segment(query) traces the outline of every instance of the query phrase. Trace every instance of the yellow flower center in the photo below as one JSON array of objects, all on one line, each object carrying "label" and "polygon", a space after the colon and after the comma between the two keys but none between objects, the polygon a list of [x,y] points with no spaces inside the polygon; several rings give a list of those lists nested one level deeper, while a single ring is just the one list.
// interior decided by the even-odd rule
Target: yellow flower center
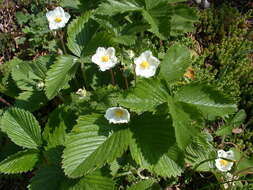
[{"label": "yellow flower center", "polygon": [[150,66],[149,62],[145,61],[143,61],[140,65],[142,69],[146,69]]},{"label": "yellow flower center", "polygon": [[55,22],[60,23],[62,20],[62,18],[60,17],[56,17],[55,20]]},{"label": "yellow flower center", "polygon": [[106,63],[107,62],[109,61],[109,56],[102,56],[102,62]]},{"label": "yellow flower center", "polygon": [[221,165],[226,167],[229,163],[227,160],[220,159],[222,160],[219,161]]},{"label": "yellow flower center", "polygon": [[121,118],[124,114],[125,113],[121,110],[119,109],[115,111],[115,115],[117,118]]}]

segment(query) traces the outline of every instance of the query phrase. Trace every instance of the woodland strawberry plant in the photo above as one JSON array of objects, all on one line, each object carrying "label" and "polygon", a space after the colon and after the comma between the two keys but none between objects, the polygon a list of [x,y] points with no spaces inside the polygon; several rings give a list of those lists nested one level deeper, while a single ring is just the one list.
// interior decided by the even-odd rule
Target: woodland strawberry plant
[{"label": "woodland strawberry plant", "polygon": [[[187,79],[185,74],[192,63],[191,51],[180,43],[171,42],[173,38],[194,31],[194,23],[199,20],[195,9],[183,4],[183,0],[107,0],[102,2],[92,3],[88,1],[94,8],[86,10],[77,16],[72,15],[62,8],[58,7],[46,13],[50,28],[55,38],[59,39],[61,50],[59,54],[41,56],[33,61],[26,61],[15,58],[8,63],[12,77],[20,91],[14,105],[3,111],[1,119],[1,129],[13,143],[20,147],[17,152],[8,156],[0,162],[0,172],[6,174],[15,174],[32,171],[32,176],[28,189],[35,190],[77,189],[96,190],[126,189],[130,190],[161,189],[167,186],[161,182],[165,179],[177,180],[188,172],[212,172],[218,181],[221,188],[240,186],[243,184],[237,179],[252,171],[251,160],[235,149],[229,151],[217,150],[213,145],[213,140],[205,129],[207,122],[222,118],[233,121],[241,112],[234,116],[238,109],[235,103],[228,97],[218,91],[216,87],[199,82],[193,82]],[[137,176],[138,180],[131,183],[124,184],[122,180],[127,175]],[[47,114],[37,113],[45,109]]]}]

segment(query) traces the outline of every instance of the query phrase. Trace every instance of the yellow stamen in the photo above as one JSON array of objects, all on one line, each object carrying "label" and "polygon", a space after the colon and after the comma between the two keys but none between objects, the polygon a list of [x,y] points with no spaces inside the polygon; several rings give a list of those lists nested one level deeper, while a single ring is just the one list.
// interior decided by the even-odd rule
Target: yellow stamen
[{"label": "yellow stamen", "polygon": [[142,69],[146,69],[150,66],[149,62],[145,61],[143,61],[140,65]]},{"label": "yellow stamen", "polygon": [[222,160],[219,161],[221,165],[226,167],[229,163],[227,160],[220,159]]},{"label": "yellow stamen", "polygon": [[105,63],[109,61],[109,56],[102,56],[102,62],[106,62]]},{"label": "yellow stamen", "polygon": [[121,110],[119,109],[115,111],[115,115],[117,118],[121,118],[124,114],[125,113]]},{"label": "yellow stamen", "polygon": [[55,22],[60,23],[62,20],[62,18],[60,17],[56,17],[55,20]]}]

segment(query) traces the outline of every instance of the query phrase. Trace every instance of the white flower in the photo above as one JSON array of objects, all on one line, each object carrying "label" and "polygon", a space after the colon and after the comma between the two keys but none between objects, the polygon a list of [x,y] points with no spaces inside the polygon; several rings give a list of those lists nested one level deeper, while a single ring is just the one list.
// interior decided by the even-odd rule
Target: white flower
[{"label": "white flower", "polygon": [[107,109],[105,115],[104,114],[105,118],[110,122],[108,123],[115,123],[113,124],[122,123],[128,123],[130,120],[130,114],[127,109],[125,109],[121,107],[112,107]]},{"label": "white flower", "polygon": [[104,71],[109,69],[113,67],[117,64],[117,57],[115,55],[115,49],[112,47],[110,47],[106,49],[103,47],[98,47],[95,54],[92,57],[92,62],[98,65],[101,71]]},{"label": "white flower", "polygon": [[201,0],[195,0],[196,3],[199,4],[201,3]]},{"label": "white flower", "polygon": [[136,64],[135,71],[137,76],[141,76],[147,78],[154,76],[157,68],[160,63],[160,62],[157,58],[153,56],[151,51],[144,51],[139,57],[134,59],[135,66]]},{"label": "white flower", "polygon": [[47,20],[49,21],[49,26],[50,30],[58,29],[59,28],[63,28],[66,24],[70,18],[70,17],[69,13],[65,12],[62,7],[56,7],[55,9],[46,13]]},{"label": "white flower", "polygon": [[215,161],[215,165],[219,171],[226,172],[231,170],[234,163],[231,161],[227,161],[230,160],[234,160],[234,155],[233,151],[230,150],[230,151],[218,150],[218,157]]},{"label": "white flower", "polygon": [[38,90],[42,90],[45,86],[44,82],[40,81],[41,82],[38,82],[36,87],[37,87]]},{"label": "white flower", "polygon": [[80,89],[82,88],[78,89],[79,90],[75,93],[78,95],[82,98],[87,96],[87,91],[84,89]]},{"label": "white flower", "polygon": [[209,0],[204,0],[203,4],[204,8],[210,8],[210,2],[207,1]]}]

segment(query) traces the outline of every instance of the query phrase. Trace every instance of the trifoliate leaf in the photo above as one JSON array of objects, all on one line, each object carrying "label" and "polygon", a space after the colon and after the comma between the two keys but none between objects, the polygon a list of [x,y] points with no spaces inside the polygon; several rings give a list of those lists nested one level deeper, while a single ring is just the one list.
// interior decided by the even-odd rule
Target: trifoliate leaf
[{"label": "trifoliate leaf", "polygon": [[190,64],[191,59],[189,50],[185,47],[177,44],[178,45],[174,45],[171,47],[169,49],[164,57],[164,59],[161,64],[160,75],[161,76],[166,80],[169,82],[175,81],[180,79],[183,76]]},{"label": "trifoliate leaf", "polygon": [[[169,111],[171,115],[173,122],[173,126],[175,129],[176,140],[179,146],[183,151],[187,145],[191,142],[193,138],[197,136],[200,131],[197,127],[199,117],[198,116],[198,115],[202,115],[196,111],[195,107],[176,102],[171,98],[169,100]],[[193,113],[195,118],[192,118],[191,113]]]},{"label": "trifoliate leaf", "polygon": [[49,118],[43,133],[43,137],[47,143],[47,149],[56,147],[60,145],[64,145],[65,143],[66,136],[68,131],[70,131],[73,126],[75,125],[76,121],[76,117],[74,112],[66,106],[62,105],[55,109],[49,116]]},{"label": "trifoliate leaf", "polygon": [[210,119],[213,119],[218,116],[222,117],[223,116],[234,113],[237,109],[237,106],[228,98],[218,91],[213,88],[212,87],[200,84],[191,84],[181,88],[178,92],[176,92],[175,98],[179,101],[192,105],[196,106],[202,113],[204,116]]},{"label": "trifoliate leaf", "polygon": [[49,99],[51,99],[55,96],[56,96],[58,92],[66,86],[71,78],[75,75],[76,70],[78,66],[78,64],[75,57],[68,55],[62,55],[57,58],[56,62],[52,65],[47,73],[45,85],[46,87],[46,94]]},{"label": "trifoliate leaf", "polygon": [[176,142],[175,134],[171,119],[166,118],[165,116],[153,115],[149,113],[144,113],[131,121],[131,127],[132,139],[130,145],[130,151],[133,158],[140,166],[142,168],[148,169],[148,170],[164,177],[176,176],[181,174],[184,163],[184,156],[182,152],[178,146]]},{"label": "trifoliate leaf", "polygon": [[[81,116],[78,120],[77,124],[69,135],[66,142],[63,157],[63,164],[64,172],[70,177],[74,178],[82,176],[89,173],[102,166],[106,163],[111,162],[122,154],[128,147],[130,138],[128,129],[120,128],[120,126],[112,126],[116,128],[115,129],[111,126],[107,120],[100,114],[93,114],[91,115]],[[117,128],[119,130],[114,131]]]},{"label": "trifoliate leaf", "polygon": [[2,118],[2,121],[1,128],[15,144],[27,148],[36,149],[42,144],[41,135],[41,130],[38,122],[34,116],[29,112],[18,108],[9,108],[4,114]]},{"label": "trifoliate leaf", "polygon": [[90,19],[92,12],[89,12],[89,11],[84,14],[76,19],[72,21],[68,27],[68,32],[67,45],[73,54],[79,57],[81,57],[83,50],[83,49],[86,45],[89,42],[96,31],[97,30],[97,26],[95,22]]},{"label": "trifoliate leaf", "polygon": [[0,172],[2,173],[9,174],[13,174],[31,171],[32,170],[39,159],[39,152],[36,150],[27,150],[23,151],[20,151],[8,157],[4,160],[0,162]]},{"label": "trifoliate leaf", "polygon": [[133,111],[140,113],[146,111],[150,111],[157,107],[159,105],[167,101],[168,95],[166,88],[162,82],[156,79],[145,79],[135,85],[137,86],[130,90],[121,97],[118,101],[118,103],[122,106],[126,107]]}]

